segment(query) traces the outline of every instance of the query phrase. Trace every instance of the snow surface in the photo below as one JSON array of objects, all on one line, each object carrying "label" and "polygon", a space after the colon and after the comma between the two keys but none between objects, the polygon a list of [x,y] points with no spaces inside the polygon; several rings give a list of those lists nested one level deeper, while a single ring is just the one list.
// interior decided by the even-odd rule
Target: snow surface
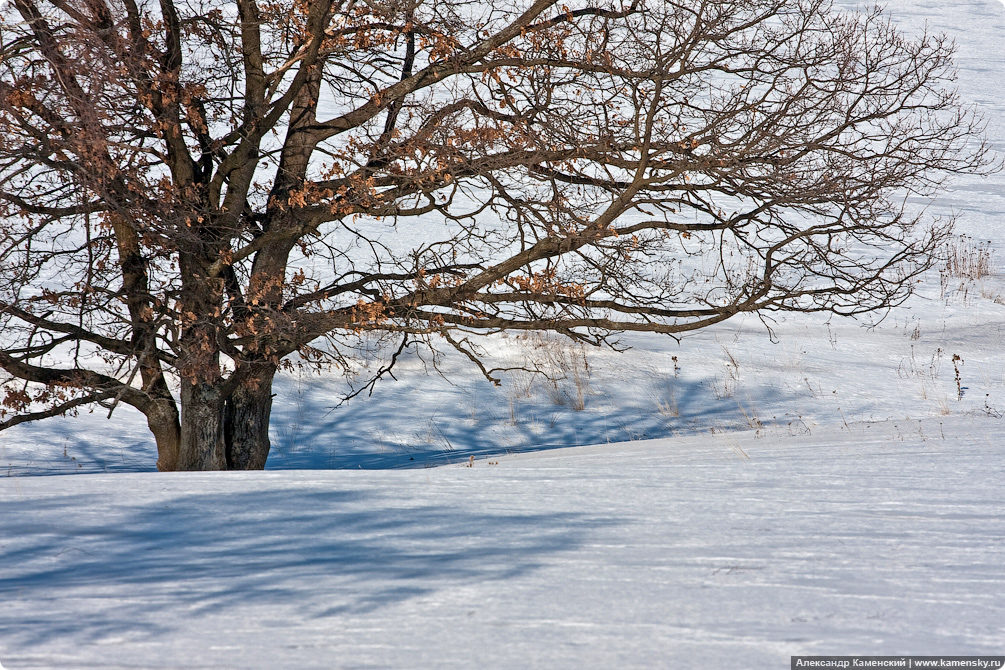
[{"label": "snow surface", "polygon": [[94,475],[8,479],[3,483],[0,645],[7,668],[783,668],[792,654],[999,654],[1005,635],[1005,509],[1000,488],[1004,473],[1001,422],[966,417],[857,426],[835,434],[758,437],[747,431],[527,454],[427,470],[285,472],[227,475]]},{"label": "snow surface", "polygon": [[[52,668],[782,668],[794,654],[1000,654],[1005,652],[1005,289],[1001,257],[1005,252],[1005,175],[960,179],[930,207],[934,213],[959,215],[959,231],[993,248],[994,277],[944,286],[933,271],[915,299],[875,323],[796,315],[770,323],[774,338],[756,318],[731,322],[676,341],[629,336],[627,353],[575,350],[550,339],[497,338],[486,345],[502,361],[529,357],[567,376],[554,385],[516,374],[496,389],[454,356],[433,363],[415,353],[373,395],[334,409],[344,385],[337,379],[289,375],[278,382],[271,456],[266,473],[154,475],[155,453],[142,417],[120,407],[110,422],[100,413],[18,427],[1,433],[0,486],[0,662],[9,670]],[[907,31],[947,32],[959,41],[960,91],[986,114],[991,145],[1005,153],[1005,10],[996,0],[893,0],[887,8]]]}]

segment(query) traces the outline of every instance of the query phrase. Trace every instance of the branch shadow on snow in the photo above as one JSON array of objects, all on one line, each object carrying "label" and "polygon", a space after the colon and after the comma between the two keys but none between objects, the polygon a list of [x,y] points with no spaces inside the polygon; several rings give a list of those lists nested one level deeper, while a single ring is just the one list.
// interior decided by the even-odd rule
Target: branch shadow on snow
[{"label": "branch shadow on snow", "polygon": [[133,408],[120,408],[111,420],[97,413],[51,418],[42,421],[23,424],[0,432],[0,476],[82,474],[156,471],[157,452],[155,444],[142,415]]},{"label": "branch shadow on snow", "polygon": [[273,486],[267,480],[255,482],[259,490],[205,494],[156,495],[147,503],[125,506],[116,494],[66,495],[26,502],[0,501],[0,536],[17,539],[0,543],[0,600],[8,604],[0,614],[0,637],[10,649],[69,642],[90,643],[116,637],[153,638],[171,631],[181,620],[219,615],[242,618],[253,629],[265,619],[283,617],[285,611],[305,620],[372,613],[392,604],[483,581],[511,579],[535,569],[552,554],[576,549],[586,531],[582,517],[569,514],[483,513],[416,501],[369,490],[309,491]]},{"label": "branch shadow on snow", "polygon": [[[626,367],[616,379],[610,372],[598,376],[584,391],[583,408],[575,409],[575,389],[568,383],[559,390],[538,379],[533,384],[506,379],[500,389],[482,379],[453,375],[454,383],[432,373],[411,371],[399,380],[381,381],[372,397],[359,397],[338,408],[341,388],[337,379],[283,375],[277,378],[271,425],[272,451],[266,467],[271,470],[384,469],[433,467],[511,453],[669,437],[718,430],[750,430],[760,421],[768,427],[793,393],[772,386],[728,388],[729,379],[703,377],[688,379]],[[154,471],[157,454],[141,414],[121,407],[111,423],[98,413],[19,426],[0,435],[0,475],[45,475]]]},{"label": "branch shadow on snow", "polygon": [[[470,382],[460,387],[429,377],[438,383],[417,392],[415,384],[384,383],[373,398],[359,398],[338,409],[325,384],[279,386],[273,413],[272,448],[268,469],[385,469],[430,467],[511,453],[660,438],[718,430],[748,430],[760,425],[753,402],[740,394],[716,397],[709,381],[672,380],[672,394],[668,393],[667,380],[637,379],[639,391],[635,398],[609,398],[604,390],[594,390],[582,412],[538,394],[514,398],[511,389]],[[781,405],[782,393],[776,389],[760,388],[756,395],[758,407]],[[764,426],[775,423],[772,417],[763,417]]]}]

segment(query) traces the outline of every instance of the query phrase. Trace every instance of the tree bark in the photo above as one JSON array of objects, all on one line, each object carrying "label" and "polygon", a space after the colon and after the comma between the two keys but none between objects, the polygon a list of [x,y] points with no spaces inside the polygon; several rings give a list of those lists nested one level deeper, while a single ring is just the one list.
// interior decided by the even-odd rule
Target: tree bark
[{"label": "tree bark", "polygon": [[267,364],[259,364],[253,375],[253,383],[239,385],[225,403],[223,432],[226,446],[226,468],[232,470],[243,470],[264,469],[271,446],[269,435],[269,427],[272,404],[272,384],[276,370],[275,366]]},{"label": "tree bark", "polygon": [[180,443],[181,441],[179,415],[176,404],[172,398],[162,398],[152,402],[150,408],[145,411],[149,428],[154,435],[158,453],[157,467],[159,471],[173,471],[178,469]]},{"label": "tree bark", "polygon": [[223,425],[224,401],[221,395],[219,386],[211,383],[184,380],[181,389],[181,425],[178,470],[221,470],[226,469],[225,447]]},{"label": "tree bark", "polygon": [[272,406],[272,386],[276,369],[274,364],[260,362],[251,364],[255,366],[251,381],[239,384],[227,396],[220,383],[198,382],[183,383],[180,396],[181,405],[180,430],[172,434],[169,410],[166,406],[147,412],[148,423],[157,438],[159,455],[158,468],[164,470],[263,470],[270,451],[269,425]]}]

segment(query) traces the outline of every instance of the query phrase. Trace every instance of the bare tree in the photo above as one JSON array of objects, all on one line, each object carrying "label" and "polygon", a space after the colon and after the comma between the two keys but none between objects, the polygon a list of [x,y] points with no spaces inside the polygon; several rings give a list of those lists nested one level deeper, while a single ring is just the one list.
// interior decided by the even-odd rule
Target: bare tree
[{"label": "bare tree", "polygon": [[272,380],[285,364],[350,365],[360,339],[382,335],[393,359],[411,343],[458,349],[491,377],[472,338],[504,330],[547,330],[599,345],[623,330],[675,334],[715,324],[740,313],[794,310],[857,314],[902,302],[948,231],[949,222],[928,221],[904,206],[907,196],[929,196],[949,174],[987,166],[978,120],[951,92],[953,46],[940,36],[905,38],[879,13],[837,14],[825,0],[434,0],[235,0],[158,0],[11,0],[0,24],[0,360],[4,427],[65,413],[87,404],[130,405],[146,415],[164,470],[262,468],[268,455]]}]

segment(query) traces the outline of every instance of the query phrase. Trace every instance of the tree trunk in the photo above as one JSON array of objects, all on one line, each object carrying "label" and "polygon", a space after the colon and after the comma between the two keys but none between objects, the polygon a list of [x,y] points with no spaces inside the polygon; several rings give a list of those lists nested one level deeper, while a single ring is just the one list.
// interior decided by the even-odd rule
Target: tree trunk
[{"label": "tree trunk", "polygon": [[256,363],[252,381],[240,384],[226,397],[220,385],[204,382],[191,382],[183,384],[180,395],[181,405],[180,432],[177,436],[172,463],[170,449],[170,432],[164,422],[155,425],[154,414],[148,412],[148,422],[157,439],[159,455],[158,468],[164,470],[263,470],[270,451],[269,427],[272,404],[272,385],[276,369],[272,364]]},{"label": "tree trunk", "polygon": [[170,397],[155,400],[145,412],[149,428],[155,437],[158,453],[157,467],[159,471],[173,471],[178,469],[180,441],[180,430],[178,410],[174,400]]},{"label": "tree trunk", "polygon": [[181,425],[178,470],[226,470],[225,446],[223,426],[224,402],[219,386],[210,383],[184,380],[181,389]]},{"label": "tree trunk", "polygon": [[253,376],[254,383],[240,385],[227,400],[223,417],[226,448],[226,468],[232,470],[243,470],[264,469],[271,445],[269,437],[269,428],[272,403],[272,385],[276,368],[267,364],[259,364]]}]

